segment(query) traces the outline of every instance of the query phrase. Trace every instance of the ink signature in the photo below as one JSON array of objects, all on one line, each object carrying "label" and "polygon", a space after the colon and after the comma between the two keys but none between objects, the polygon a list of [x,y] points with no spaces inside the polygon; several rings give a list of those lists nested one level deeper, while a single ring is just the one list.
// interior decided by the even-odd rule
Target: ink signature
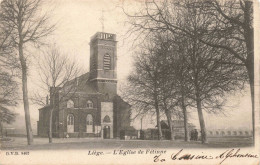
[{"label": "ink signature", "polygon": [[[174,152],[171,156],[171,160],[199,160],[197,159],[204,160],[215,159],[219,159],[221,160],[220,164],[224,162],[226,160],[232,158],[259,158],[258,155],[247,153],[240,153],[240,148],[238,149],[229,149],[222,153],[216,156],[213,156],[209,154],[196,154],[184,153],[183,149],[179,150],[175,155]],[[162,158],[161,154],[159,155],[154,156],[154,162],[163,162],[167,160],[164,158]]]}]

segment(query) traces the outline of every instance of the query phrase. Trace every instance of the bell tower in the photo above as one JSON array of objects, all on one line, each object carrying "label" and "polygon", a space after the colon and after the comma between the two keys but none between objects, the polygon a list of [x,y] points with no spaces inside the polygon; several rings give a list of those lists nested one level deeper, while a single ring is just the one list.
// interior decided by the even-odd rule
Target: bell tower
[{"label": "bell tower", "polygon": [[98,91],[99,92],[108,96],[109,100],[112,100],[113,98],[117,93],[117,46],[116,35],[114,34],[99,32],[98,32],[93,36],[91,37],[90,46],[90,81],[91,81],[96,84],[95,85]]}]

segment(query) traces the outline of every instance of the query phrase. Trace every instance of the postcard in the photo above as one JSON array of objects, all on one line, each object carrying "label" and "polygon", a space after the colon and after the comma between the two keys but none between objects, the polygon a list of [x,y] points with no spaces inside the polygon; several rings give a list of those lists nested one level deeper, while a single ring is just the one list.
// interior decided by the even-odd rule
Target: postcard
[{"label": "postcard", "polygon": [[241,0],[184,0],[55,0],[2,0],[0,7],[0,89],[0,143],[0,161],[2,165],[17,164],[150,164],[186,164],[256,165],[260,163],[259,130],[260,126],[259,49],[260,10],[259,1]]}]

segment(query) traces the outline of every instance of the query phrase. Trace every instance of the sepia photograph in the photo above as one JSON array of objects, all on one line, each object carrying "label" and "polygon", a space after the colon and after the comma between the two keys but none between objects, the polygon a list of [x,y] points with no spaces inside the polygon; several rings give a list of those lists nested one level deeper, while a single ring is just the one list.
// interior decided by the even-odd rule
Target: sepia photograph
[{"label": "sepia photograph", "polygon": [[0,7],[0,164],[150,164],[231,164],[256,165],[260,163],[259,133],[260,124],[259,51],[260,9],[258,0],[0,0]]}]

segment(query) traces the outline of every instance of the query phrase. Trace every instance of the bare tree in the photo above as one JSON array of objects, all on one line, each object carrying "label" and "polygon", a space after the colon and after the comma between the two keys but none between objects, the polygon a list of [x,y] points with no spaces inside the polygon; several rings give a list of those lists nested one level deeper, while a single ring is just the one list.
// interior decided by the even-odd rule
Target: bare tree
[{"label": "bare tree", "polygon": [[175,135],[173,121],[172,122],[173,117],[177,117],[180,118],[180,114],[178,106],[178,100],[176,91],[175,86],[176,81],[173,70],[172,69],[173,59],[175,59],[170,57],[174,56],[174,54],[172,40],[171,36],[170,38],[167,33],[160,33],[155,36],[153,40],[154,44],[157,45],[155,49],[154,50],[155,57],[154,57],[157,61],[158,75],[158,79],[159,103],[160,108],[163,110],[167,118],[170,134],[170,139],[173,140],[175,139]]},{"label": "bare tree", "polygon": [[162,138],[162,133],[160,119],[159,98],[159,94],[157,85],[158,79],[159,78],[157,73],[158,71],[156,67],[156,63],[155,59],[149,58],[147,56],[151,57],[152,50],[149,44],[148,44],[146,48],[141,50],[140,55],[136,56],[135,61],[135,71],[128,78],[128,85],[124,92],[123,97],[125,99],[132,105],[133,109],[137,111],[136,113],[137,113],[134,118],[141,115],[142,116],[149,114],[154,114],[154,110],[155,110],[157,122],[158,132],[158,139],[161,140]]},{"label": "bare tree", "polygon": [[[127,88],[127,94],[132,93],[128,97],[130,96],[130,102],[134,104],[138,103],[138,109],[141,109],[142,114],[150,113],[151,109],[156,109],[157,121],[157,126],[160,125],[160,111],[164,112],[167,118],[170,133],[170,137],[173,141],[175,139],[172,118],[175,117],[182,118],[183,116],[180,111],[178,106],[179,104],[178,91],[176,88],[176,75],[174,75],[174,69],[172,66],[175,59],[171,57],[176,54],[173,50],[173,46],[171,38],[168,37],[167,34],[154,34],[140,46],[141,51],[135,60],[135,72],[129,78],[130,85],[132,85],[132,88]],[[133,102],[133,98],[135,102]]]},{"label": "bare tree", "polygon": [[10,123],[14,121],[15,119],[16,114],[12,111],[12,108],[17,105],[17,102],[19,98],[17,93],[18,89],[18,85],[15,79],[17,75],[15,72],[15,61],[17,61],[18,60],[13,60],[14,58],[14,52],[12,44],[10,41],[9,37],[11,34],[11,30],[5,28],[4,24],[2,24],[1,19],[0,17],[0,71],[0,124],[1,134],[3,138],[3,123]]},{"label": "bare tree", "polygon": [[18,71],[15,69],[19,69],[19,58],[18,60],[15,54],[14,44],[12,41],[11,37],[12,31],[14,29],[11,29],[5,25],[5,21],[0,16],[0,61],[1,71],[3,70],[8,71],[12,71],[7,73],[13,76],[14,76],[13,72]]},{"label": "bare tree", "polygon": [[[188,116],[187,107],[195,103],[189,98],[192,93],[191,92],[192,85],[188,80],[189,74],[189,70],[186,65],[184,55],[184,48],[187,43],[183,41],[183,38],[178,38],[181,36],[173,36],[168,32],[160,33],[160,36],[157,37],[156,45],[160,45],[160,49],[157,49],[157,60],[160,61],[160,70],[159,74],[160,76],[159,80],[160,92],[160,105],[164,110],[167,117],[168,123],[172,127],[173,127],[171,119],[173,116],[177,119],[183,119],[184,123],[184,130],[185,141],[188,141],[189,137],[188,126]],[[174,130],[171,130],[171,135],[173,139],[174,136]]]},{"label": "bare tree", "polygon": [[[243,89],[243,84],[246,78],[244,69],[242,67],[244,64],[238,61],[240,60],[231,54],[235,53],[232,50],[239,48],[240,42],[229,42],[228,38],[222,38],[214,33],[215,37],[212,37],[211,29],[218,26],[218,20],[211,15],[209,10],[205,13],[205,7],[208,8],[209,2],[205,3],[202,1],[179,1],[163,1],[159,2],[151,1],[146,1],[144,10],[140,10],[140,12],[132,15],[127,14],[129,18],[129,22],[132,26],[129,31],[129,33],[139,33],[150,34],[154,32],[158,33],[159,32],[167,31],[171,32],[173,36],[178,35],[189,38],[189,43],[192,48],[188,48],[189,52],[185,54],[191,55],[193,64],[188,69],[194,68],[190,71],[191,79],[197,94],[195,100],[197,103],[198,115],[199,115],[202,134],[202,142],[206,142],[206,136],[205,125],[202,112],[201,98],[200,94],[206,92],[203,91],[204,87],[199,87],[201,79],[197,75],[201,76],[199,65],[195,63],[197,60],[204,59],[209,64],[217,64],[219,70],[226,70],[222,73],[224,74],[228,72],[232,76],[228,77],[234,80],[227,80],[225,76],[217,76],[222,74],[211,75],[216,79],[215,83],[206,81],[210,90],[216,91],[210,95],[213,97],[207,101],[209,106],[209,102],[212,101],[213,105],[219,101],[218,95],[224,95],[224,91],[220,89],[218,83],[223,83],[223,89],[226,88],[227,92],[236,89]],[[204,76],[214,73],[214,70],[208,69]],[[219,43],[224,44],[221,46],[213,46],[213,43]],[[221,23],[227,25],[227,27],[233,29],[229,26],[229,22],[223,22]],[[239,52],[243,57],[243,52],[240,50],[246,50],[240,47]],[[238,10],[231,6],[226,10]],[[223,29],[219,29],[218,31],[221,35]],[[199,52],[201,52],[203,58],[200,58]],[[219,110],[220,105],[214,107]],[[200,50],[205,47],[205,52]],[[238,38],[234,34],[232,38]],[[209,57],[205,58],[206,53]],[[224,83],[224,79],[228,83]],[[237,83],[238,79],[241,83]],[[215,55],[217,51],[219,54]],[[234,14],[235,12],[229,12]],[[215,50],[211,50],[210,47]],[[208,65],[207,67],[213,67]]]},{"label": "bare tree", "polygon": [[188,40],[186,49],[185,58],[187,67],[190,73],[188,76],[189,80],[192,85],[191,92],[192,90],[192,95],[189,95],[190,99],[192,99],[196,102],[196,106],[198,113],[200,124],[201,131],[202,143],[206,143],[207,141],[206,128],[203,115],[203,109],[211,113],[218,113],[222,111],[222,108],[225,104],[225,94],[229,92],[235,91],[243,88],[244,84],[242,80],[244,80],[244,76],[241,76],[241,66],[234,66],[232,67],[221,64],[221,60],[219,57],[220,52],[213,49],[201,43],[195,38],[194,39]]},{"label": "bare tree", "polygon": [[25,118],[27,134],[28,146],[33,142],[33,135],[31,125],[29,108],[28,93],[27,83],[28,67],[27,58],[29,57],[24,54],[24,50],[29,43],[34,45],[41,44],[41,39],[49,35],[54,29],[54,25],[49,26],[48,22],[49,18],[47,14],[41,16],[39,11],[41,6],[41,0],[3,0],[1,3],[1,14],[0,12],[1,21],[5,26],[6,31],[11,33],[9,36],[12,44],[18,51],[19,59],[22,72],[22,80],[23,100],[24,104]]},{"label": "bare tree", "polygon": [[[39,68],[39,74],[41,78],[41,89],[45,89],[46,92],[50,92],[50,96],[51,100],[50,104],[51,106],[49,120],[49,143],[52,143],[52,139],[53,117],[53,112],[57,109],[59,102],[63,100],[63,98],[70,96],[72,95],[70,94],[76,91],[76,90],[75,86],[71,85],[68,84],[73,83],[74,83],[76,77],[80,74],[80,70],[78,66],[75,61],[72,61],[69,57],[64,54],[60,53],[62,52],[56,47],[58,46],[53,45],[48,49],[40,59],[38,64]],[[36,104],[43,105],[45,97],[41,95],[43,93],[36,93],[36,94],[33,100]],[[57,96],[61,90],[62,89],[63,89],[61,94],[57,99]],[[65,86],[64,85],[68,86],[66,89],[61,87]],[[73,78],[74,80],[72,83]]]},{"label": "bare tree", "polygon": [[233,0],[227,1],[222,2],[217,0],[207,1],[197,6],[199,8],[203,7],[203,11],[214,18],[216,23],[211,26],[210,25],[204,33],[203,31],[203,36],[200,41],[214,48],[218,49],[222,49],[228,52],[236,60],[230,61],[224,61],[224,63],[228,63],[230,65],[244,65],[247,71],[251,94],[252,110],[252,119],[253,137],[255,140],[255,129],[254,110],[255,112],[254,103],[254,39],[253,16],[253,1],[247,0],[241,0],[237,1]]},{"label": "bare tree", "polygon": [[[136,14],[130,15],[126,13],[129,18],[129,22],[132,26],[129,30],[127,35],[132,35],[133,33],[137,33],[138,38],[135,38],[135,43],[141,37],[141,41],[145,41],[150,36],[156,34],[161,34],[156,36],[159,41],[155,44],[160,45],[160,49],[157,49],[157,60],[161,61],[160,68],[161,66],[160,77],[160,94],[161,102],[160,106],[164,109],[170,129],[172,140],[174,137],[174,133],[172,129],[172,116],[184,119],[185,137],[185,141],[188,141],[188,136],[187,111],[186,109],[189,104],[187,96],[185,96],[189,94],[189,89],[187,86],[188,81],[185,81],[185,74],[187,74],[187,68],[185,71],[184,63],[178,57],[185,53],[182,51],[177,52],[177,49],[182,46],[180,44],[187,44],[185,43],[180,43],[176,45],[177,41],[174,36],[167,32],[168,30],[153,19],[149,19],[150,17],[150,13],[149,2],[147,1],[145,10],[143,10]],[[181,114],[179,108],[183,109]]]},{"label": "bare tree", "polygon": [[[158,2],[153,0],[147,0],[145,3],[145,7],[137,13],[131,15],[125,12],[129,18],[129,22],[132,26],[129,31],[129,34],[136,33],[138,37],[143,34],[146,35],[155,31],[158,33],[166,30],[172,32],[172,34],[181,34],[190,38],[193,38],[197,36],[198,42],[201,42],[215,49],[224,50],[221,51],[223,56],[227,56],[231,57],[221,61],[223,65],[233,67],[233,65],[243,65],[247,71],[247,78],[245,77],[249,81],[251,93],[252,109],[252,117],[253,133],[255,128],[254,119],[254,52],[253,33],[254,29],[252,24],[253,20],[253,5],[252,1],[246,0],[237,0],[221,1],[215,0],[211,1],[197,0],[193,1],[187,0],[183,1],[175,0],[168,1],[168,0]],[[182,15],[198,16],[203,13],[206,20],[199,22],[204,24],[200,28],[196,29],[196,34],[190,26],[182,26],[187,21]],[[188,13],[187,11],[193,9],[198,11],[196,12]]]},{"label": "bare tree", "polygon": [[[189,27],[189,32],[194,35],[186,37],[181,35],[182,36],[177,39],[182,40],[181,38],[185,39],[184,41],[186,45],[183,57],[188,71],[190,72],[189,77],[193,88],[191,89],[193,93],[190,98],[196,102],[196,106],[198,113],[200,123],[202,143],[206,143],[207,141],[206,128],[203,115],[202,109],[213,113],[218,113],[223,109],[221,108],[225,105],[225,101],[224,97],[226,93],[238,90],[239,89],[243,89],[244,87],[245,76],[243,66],[239,65],[223,65],[223,61],[235,61],[229,56],[223,57],[222,54],[226,54],[228,52],[225,50],[212,48],[211,46],[200,41],[201,36],[200,31],[204,29],[212,21],[211,17],[200,10],[195,7],[192,7],[187,9],[185,14],[183,11],[183,18],[184,22],[180,26]],[[190,5],[194,5],[192,2]],[[209,40],[213,38],[208,38]]]},{"label": "bare tree", "polygon": [[172,63],[170,67],[171,69],[169,74],[172,74],[173,84],[175,92],[176,92],[175,97],[178,101],[178,105],[182,110],[182,116],[184,123],[184,130],[185,138],[184,136],[185,141],[189,141],[188,117],[188,112],[187,108],[194,106],[194,102],[191,98],[190,100],[190,95],[192,95],[192,85],[189,80],[189,68],[187,67],[185,55],[185,45],[188,43],[184,41],[186,39],[179,36],[174,36],[172,43],[174,47],[174,49],[171,57],[169,58],[172,58]]}]

